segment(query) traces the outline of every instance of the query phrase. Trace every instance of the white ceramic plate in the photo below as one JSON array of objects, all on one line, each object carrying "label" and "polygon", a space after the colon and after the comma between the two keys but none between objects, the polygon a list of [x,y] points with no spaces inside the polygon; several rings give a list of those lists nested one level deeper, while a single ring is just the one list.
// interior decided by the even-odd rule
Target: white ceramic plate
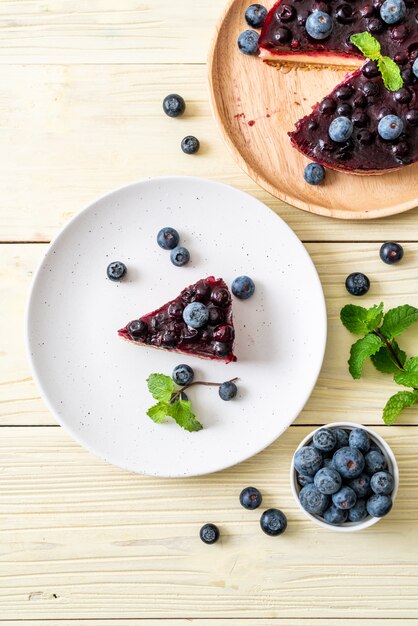
[{"label": "white ceramic plate", "polygon": [[[273,442],[297,417],[312,391],[321,368],[326,341],[326,311],[321,285],[312,261],[297,237],[279,217],[254,198],[233,188],[202,179],[170,176],[139,182],[104,196],[75,217],[52,243],[35,277],[28,307],[27,340],[34,377],[51,411],[76,440],[106,461],[138,473],[171,477],[198,475],[218,471],[249,458]],[[253,277],[257,287],[254,297],[244,302],[234,299],[237,363],[227,365],[130,344],[119,338],[116,331],[130,320],[155,309],[178,294],[185,286],[209,275],[221,277],[229,284],[241,273]],[[160,426],[153,423],[145,412],[154,403],[146,387],[146,379],[151,372],[171,373],[174,366],[184,361],[194,367],[197,379],[223,381],[238,376],[240,393],[236,400],[223,403],[215,388],[195,387],[188,392],[196,413],[205,429],[197,433],[187,433],[170,420]],[[180,269],[172,265],[168,254],[156,245],[156,232],[165,225],[179,229],[182,243],[190,249],[192,262]],[[124,261],[129,271],[125,281],[116,284],[106,279],[106,267],[111,260]]]}]

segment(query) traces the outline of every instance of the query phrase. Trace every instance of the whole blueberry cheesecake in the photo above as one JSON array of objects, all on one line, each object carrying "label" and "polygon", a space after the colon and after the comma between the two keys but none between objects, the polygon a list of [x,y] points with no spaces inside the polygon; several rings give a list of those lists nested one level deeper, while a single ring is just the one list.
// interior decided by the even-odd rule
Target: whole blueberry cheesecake
[{"label": "whole blueberry cheesecake", "polygon": [[195,283],[186,288],[175,298],[154,311],[131,321],[123,328],[118,331],[119,336],[131,342],[141,345],[145,345],[189,355],[227,362],[237,361],[233,351],[235,334],[233,319],[232,304],[230,291],[224,281],[211,276]]}]

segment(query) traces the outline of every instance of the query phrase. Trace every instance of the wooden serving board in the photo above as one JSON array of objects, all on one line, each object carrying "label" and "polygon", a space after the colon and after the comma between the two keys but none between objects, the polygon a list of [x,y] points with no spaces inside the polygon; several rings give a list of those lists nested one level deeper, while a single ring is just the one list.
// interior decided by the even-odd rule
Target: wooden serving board
[{"label": "wooden serving board", "polygon": [[347,219],[368,219],[382,217],[412,209],[418,204],[418,163],[384,175],[359,176],[327,170],[325,183],[316,187],[308,185],[303,179],[303,170],[309,160],[291,146],[287,133],[292,130],[296,121],[311,111],[311,107],[324,97],[344,77],[346,70],[283,68],[279,70],[264,63],[257,57],[244,56],[237,48],[237,36],[248,27],[244,19],[245,10],[250,3],[246,0],[232,0],[219,23],[209,58],[209,82],[213,112],[222,134],[239,165],[261,186],[273,195],[303,210],[331,217]]}]

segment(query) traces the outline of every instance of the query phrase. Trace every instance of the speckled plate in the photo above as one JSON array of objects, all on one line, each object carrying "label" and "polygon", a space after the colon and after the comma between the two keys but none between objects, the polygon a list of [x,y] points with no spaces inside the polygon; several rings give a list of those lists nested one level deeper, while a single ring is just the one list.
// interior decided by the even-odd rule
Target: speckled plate
[{"label": "speckled plate", "polygon": [[[202,179],[173,177],[142,181],[104,196],[73,219],[51,245],[36,275],[28,304],[27,343],[34,377],[50,410],[76,440],[98,456],[116,465],[139,473],[171,477],[205,474],[229,467],[259,452],[275,440],[299,414],[314,387],[322,363],[326,339],[326,312],[321,285],[309,255],[289,227],[265,205],[236,189]],[[255,297],[245,302],[234,301],[237,363],[227,365],[129,344],[118,337],[116,331],[129,320],[154,309],[177,295],[185,286],[211,274],[223,278],[229,285],[238,274],[251,274],[257,285]],[[239,376],[239,397],[230,403],[221,401],[215,388],[195,387],[188,392],[204,431],[188,433],[171,421],[156,426],[145,414],[154,401],[146,388],[146,379],[151,372],[171,374],[173,367],[183,361],[195,368],[197,379],[222,381]],[[178,228],[183,244],[190,249],[192,260],[188,267],[174,268],[167,253],[156,245],[157,230],[168,225]],[[113,283],[106,279],[106,266],[112,260],[125,261],[129,273],[122,283]]]}]

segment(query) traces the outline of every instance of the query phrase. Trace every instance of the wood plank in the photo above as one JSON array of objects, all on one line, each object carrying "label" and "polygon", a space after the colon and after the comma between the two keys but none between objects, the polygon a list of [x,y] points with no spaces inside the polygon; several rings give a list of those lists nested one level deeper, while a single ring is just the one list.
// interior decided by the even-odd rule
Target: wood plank
[{"label": "wood plank", "polygon": [[[317,527],[303,517],[293,500],[289,485],[288,468],[294,449],[309,428],[292,426],[273,446],[250,461],[219,474],[194,479],[168,480],[139,477],[106,465],[75,444],[60,428],[2,428],[0,434],[0,515],[2,534],[0,565],[0,613],[3,619],[120,618],[122,611],[125,618],[228,618],[232,617],[329,618],[404,618],[418,618],[418,564],[416,558],[418,547],[418,486],[415,479],[418,460],[418,427],[379,427],[377,431],[387,437],[397,456],[402,477],[398,499],[390,516],[369,530],[343,536]],[[264,507],[279,506],[288,514],[289,526],[285,535],[275,539],[265,536],[258,527],[259,512],[247,512],[238,504],[238,493],[247,484],[256,484],[264,493]],[[220,525],[223,540],[208,548],[198,538],[199,527],[208,520]]]},{"label": "wood plank", "polygon": [[[381,626],[382,622],[382,618],[376,619],[366,619],[360,618],[341,619],[319,619],[301,618],[303,619],[259,618],[244,619],[236,618],[229,618],[229,622],[236,626],[350,626],[354,623],[359,626]],[[222,618],[208,619],[191,618],[177,619],[168,618],[167,620],[155,619],[122,619],[107,619],[105,623],[108,626],[144,626],[144,622],[147,626],[160,626],[166,624],[170,626],[218,626],[223,623]],[[22,626],[76,626],[73,620],[49,620],[22,620]],[[82,623],[86,626],[103,626],[103,619],[99,620],[89,619],[82,619]],[[411,623],[408,618],[400,620],[390,618],[390,624],[393,626],[401,626],[405,623]],[[7,625],[4,621],[0,619],[0,626]],[[77,619],[77,625],[81,622]],[[10,625],[10,620],[6,623]]]},{"label": "wood plank", "polygon": [[[0,199],[0,241],[48,241],[80,209],[111,189],[148,176],[173,174],[209,177],[240,188],[256,196],[283,217],[303,240],[344,240],[417,239],[418,225],[418,209],[383,220],[374,221],[368,226],[361,222],[346,222],[318,217],[288,206],[263,191],[238,168],[224,144],[212,118],[208,100],[205,66],[166,66],[113,65],[107,66],[0,66],[0,81],[3,87],[0,102],[0,142],[3,147],[2,172],[2,193]],[[188,112],[183,118],[175,120],[167,118],[160,109],[163,96],[172,91],[182,92],[188,103]],[[201,153],[193,157],[182,154],[179,145],[185,134],[195,134],[202,142]],[[24,6],[39,4],[35,2],[22,2]]]},{"label": "wood plank", "polygon": [[[387,376],[379,373],[370,365],[366,366],[364,379],[354,382],[348,374],[346,363],[351,343],[355,338],[344,329],[339,320],[339,311],[344,304],[354,300],[345,292],[344,283],[346,275],[353,271],[363,271],[369,275],[372,282],[371,294],[359,300],[362,305],[370,305],[383,300],[388,307],[408,303],[418,307],[418,295],[416,287],[418,244],[405,245],[405,258],[399,266],[387,266],[381,262],[378,255],[379,244],[324,244],[312,243],[307,246],[319,272],[324,288],[328,308],[329,330],[328,346],[321,375],[312,396],[298,420],[299,424],[313,424],[343,420],[357,421],[366,424],[381,424],[381,412],[387,398],[400,388]],[[25,305],[31,278],[46,249],[45,245],[24,244],[14,245],[0,245],[0,301],[9,303],[3,312],[3,323],[0,327],[0,425],[29,425],[56,424],[45,408],[31,379],[25,353],[22,333]],[[407,347],[411,356],[418,353],[418,330],[412,328],[402,337],[401,345]],[[400,420],[401,424],[414,424],[417,420],[417,411],[410,408]]]}]

